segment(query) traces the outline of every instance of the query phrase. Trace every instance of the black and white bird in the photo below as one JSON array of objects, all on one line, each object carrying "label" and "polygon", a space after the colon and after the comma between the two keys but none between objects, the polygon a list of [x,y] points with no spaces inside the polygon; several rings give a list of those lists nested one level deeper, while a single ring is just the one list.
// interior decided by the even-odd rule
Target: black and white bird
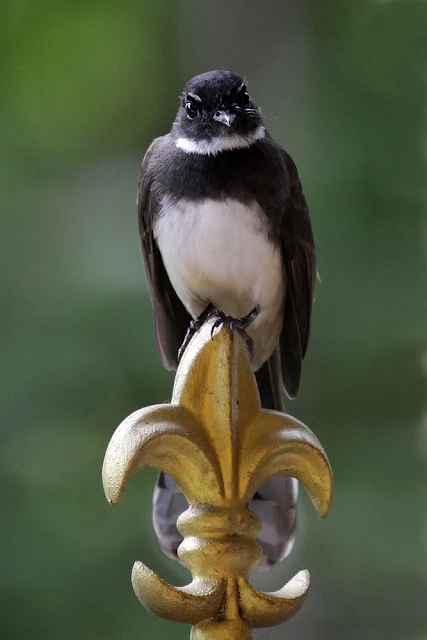
[{"label": "black and white bird", "polygon": [[[226,71],[212,71],[195,77],[186,84],[171,132],[153,141],[142,163],[138,192],[139,226],[146,272],[154,311],[156,338],[162,361],[166,368],[173,369],[178,366],[178,354],[191,321],[203,316],[206,309],[213,308],[232,318],[255,317],[245,329],[253,345],[251,356],[263,407],[283,411],[282,384],[289,397],[295,397],[299,387],[302,361],[307,348],[317,272],[315,250],[309,214],[295,164],[289,155],[268,133],[260,110],[249,96],[245,82],[239,75]],[[289,554],[294,540],[297,484],[294,479],[281,476],[270,480],[258,490],[249,506],[261,518],[262,528],[258,539],[264,551],[262,567],[270,566]],[[175,556],[182,538],[176,527],[176,519],[187,507],[186,500],[173,480],[161,473],[154,493],[153,522],[161,547],[168,555]]]}]

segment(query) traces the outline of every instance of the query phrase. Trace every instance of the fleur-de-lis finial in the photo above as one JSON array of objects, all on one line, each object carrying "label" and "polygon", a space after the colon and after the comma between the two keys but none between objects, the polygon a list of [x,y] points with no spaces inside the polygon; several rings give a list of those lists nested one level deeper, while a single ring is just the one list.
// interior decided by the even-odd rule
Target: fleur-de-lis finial
[{"label": "fleur-de-lis finial", "polygon": [[295,477],[304,484],[319,514],[325,516],[331,504],[333,481],[327,457],[315,436],[305,425],[288,415],[262,409],[254,375],[240,335],[223,328],[211,339],[211,323],[206,323],[191,342],[184,355],[177,371],[171,403],[154,406],[137,411],[124,420],[112,437],[104,459],[103,480],[106,497],[113,505],[118,502],[130,476],[138,470],[148,467],[160,468],[179,484],[189,504],[188,510],[180,516],[177,525],[184,538],[178,550],[179,558],[190,568],[193,580],[188,586],[176,588],[165,582],[140,562],[134,563],[132,581],[136,595],[147,608],[161,617],[193,624],[192,640],[210,639],[252,638],[251,628],[276,625],[293,615],[303,603],[309,586],[309,573],[302,570],[280,590],[274,593],[261,593],[248,584],[248,576],[261,560],[261,550],[255,539],[260,529],[259,518],[246,508],[255,491],[270,477],[281,474]]}]

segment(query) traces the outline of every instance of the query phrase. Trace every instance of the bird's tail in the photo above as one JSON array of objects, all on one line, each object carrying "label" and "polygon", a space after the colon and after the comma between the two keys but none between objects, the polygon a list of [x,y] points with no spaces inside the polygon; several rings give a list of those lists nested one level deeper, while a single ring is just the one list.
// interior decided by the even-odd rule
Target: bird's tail
[{"label": "bird's tail", "polygon": [[[248,508],[259,516],[262,525],[257,540],[263,551],[263,558],[257,570],[267,569],[283,559],[291,552],[295,539],[296,515],[296,504],[298,492],[298,482],[293,478],[281,475],[270,479],[260,487],[253,497]],[[270,409],[285,412],[284,397],[281,379],[280,354],[276,349],[270,358],[256,373],[256,378],[261,400],[261,404],[264,409]]]},{"label": "bird's tail", "polygon": [[[281,560],[290,553],[295,539],[296,505],[298,486],[296,479],[285,476],[277,476],[264,483],[255,494],[249,504],[249,509],[259,517],[262,525],[257,540],[263,551],[263,558],[257,570],[267,569]],[[183,539],[176,526],[177,519],[189,506],[177,483],[161,471],[155,487],[153,498],[153,524],[160,546],[165,554],[173,558],[177,559],[177,550]],[[256,373],[256,378],[263,408],[284,411],[279,355],[276,351],[270,359]]]}]

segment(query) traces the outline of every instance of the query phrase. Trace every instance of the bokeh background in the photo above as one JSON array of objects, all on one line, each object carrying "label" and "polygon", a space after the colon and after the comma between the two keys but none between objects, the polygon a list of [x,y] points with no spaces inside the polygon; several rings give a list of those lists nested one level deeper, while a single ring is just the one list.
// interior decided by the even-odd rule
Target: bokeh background
[{"label": "bokeh background", "polygon": [[229,68],[247,76],[253,98],[262,106],[271,132],[295,158],[309,203],[318,249],[321,280],[315,307],[312,339],[299,398],[287,408],[315,431],[328,453],[335,471],[336,491],[332,512],[320,522],[306,496],[300,495],[298,538],[292,555],[272,572],[253,579],[258,587],[275,590],[301,568],[310,568],[313,586],[304,609],[284,628],[257,631],[258,639],[298,638],[308,640],[422,640],[427,639],[427,419],[426,369],[427,365],[427,193],[426,170],[427,116],[427,2],[417,1],[270,0],[86,1],[3,0],[0,7],[1,239],[2,416],[1,425],[0,636],[6,640],[95,640],[188,638],[190,628],[155,618],[140,606],[129,583],[132,563],[139,558],[171,582],[184,585],[188,572],[160,555],[150,520],[153,470],[133,478],[119,507],[109,508],[101,487],[101,466],[107,444],[118,422],[138,407],[169,400],[173,377],[162,369],[154,344],[152,319],[139,250],[135,201],[140,160],[152,138],[169,131],[182,86],[191,75],[214,68]]}]

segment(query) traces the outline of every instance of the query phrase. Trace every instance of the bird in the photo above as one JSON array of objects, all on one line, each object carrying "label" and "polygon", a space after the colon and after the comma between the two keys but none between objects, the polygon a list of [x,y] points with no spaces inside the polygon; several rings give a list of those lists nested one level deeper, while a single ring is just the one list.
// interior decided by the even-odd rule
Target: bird
[{"label": "bird", "polygon": [[[247,335],[252,367],[254,371],[263,408],[284,411],[283,387],[288,398],[295,398],[299,388],[302,364],[308,345],[317,274],[316,253],[309,211],[294,160],[269,134],[261,110],[249,95],[246,80],[236,72],[217,70],[197,75],[188,81],[181,95],[178,110],[170,132],[153,140],[141,164],[137,200],[140,237],[147,281],[153,308],[156,339],[161,360],[168,370],[176,369],[188,331],[194,331],[214,312],[222,323],[231,318]],[[268,481],[256,492],[248,506],[261,520],[261,530],[257,539],[263,551],[259,570],[271,567],[289,554],[295,541],[297,481],[291,477],[279,476]],[[153,522],[160,546],[167,555],[175,558],[182,538],[176,526],[177,517],[187,508],[187,501],[174,481],[161,471],[153,495]]]}]

